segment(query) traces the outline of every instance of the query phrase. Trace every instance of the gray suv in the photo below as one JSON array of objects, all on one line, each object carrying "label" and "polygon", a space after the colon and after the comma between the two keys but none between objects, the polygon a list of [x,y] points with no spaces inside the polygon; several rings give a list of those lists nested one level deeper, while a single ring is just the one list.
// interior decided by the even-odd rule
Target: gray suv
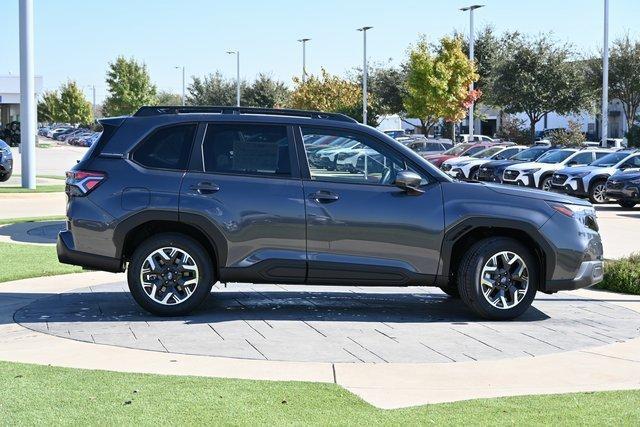
[{"label": "gray suv", "polygon": [[[145,310],[158,315],[183,315],[193,310],[207,298],[215,281],[314,285],[437,286],[453,297],[459,297],[475,312],[488,319],[511,319],[525,312],[539,290],[546,293],[591,286],[603,279],[602,247],[594,210],[588,202],[549,192],[492,184],[455,182],[411,150],[379,131],[339,114],[291,110],[274,110],[234,107],[143,107],[132,116],[102,119],[104,133],[66,177],[68,228],[58,236],[57,251],[60,262],[119,273],[127,270],[130,293]],[[335,158],[354,167],[343,171],[313,166],[308,154],[319,141],[327,142]]]}]

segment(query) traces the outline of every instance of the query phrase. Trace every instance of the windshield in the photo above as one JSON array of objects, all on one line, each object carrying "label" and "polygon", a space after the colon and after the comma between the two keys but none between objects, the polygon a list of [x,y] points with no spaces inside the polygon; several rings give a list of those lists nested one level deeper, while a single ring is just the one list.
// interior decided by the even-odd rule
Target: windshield
[{"label": "windshield", "polygon": [[612,153],[605,156],[591,163],[591,166],[607,167],[611,167],[615,165],[621,161],[629,155],[629,153],[619,152],[615,152],[617,153]]},{"label": "windshield", "polygon": [[530,148],[519,153],[512,157],[511,156],[511,160],[526,161],[532,161],[538,158],[549,149],[545,148]]},{"label": "windshield", "polygon": [[576,151],[572,150],[559,150],[544,156],[537,161],[543,163],[549,164],[560,163],[566,159]]},{"label": "windshield", "polygon": [[496,154],[504,149],[504,147],[492,147],[485,149],[471,156],[472,157],[481,159],[484,158],[488,158]]},{"label": "windshield", "polygon": [[442,154],[456,156],[461,154],[465,151],[470,147],[473,145],[471,144],[459,144],[449,149]]}]

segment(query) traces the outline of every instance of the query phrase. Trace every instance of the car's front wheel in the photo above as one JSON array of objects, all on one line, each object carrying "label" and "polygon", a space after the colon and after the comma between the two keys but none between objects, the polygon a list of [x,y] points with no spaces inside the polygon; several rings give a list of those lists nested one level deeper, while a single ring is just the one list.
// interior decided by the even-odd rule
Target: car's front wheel
[{"label": "car's front wheel", "polygon": [[529,308],[536,294],[539,282],[538,270],[536,260],[529,249],[514,239],[503,237],[495,237],[482,240],[473,245],[464,256],[459,266],[458,273],[458,287],[462,300],[472,309],[482,317],[495,320],[505,320],[512,319],[521,315]]},{"label": "car's front wheel", "polygon": [[546,191],[551,191],[552,187],[551,183],[552,177],[550,176],[545,178],[541,181],[540,188],[541,190]]},{"label": "car's front wheel", "polygon": [[128,283],[131,294],[135,300],[142,308],[151,313],[162,316],[177,316],[187,314],[199,306],[210,293],[214,280],[214,272],[211,258],[203,247],[196,241],[188,236],[176,233],[165,233],[147,238],[134,252],[128,267]]},{"label": "car's front wheel", "polygon": [[8,180],[9,180],[10,176],[11,178],[12,173],[10,172],[4,174],[0,174],[0,182],[4,182]]},{"label": "car's front wheel", "polygon": [[606,196],[606,180],[599,180],[592,184],[589,193],[589,199],[591,203],[596,204],[601,204],[606,203],[610,200]]}]

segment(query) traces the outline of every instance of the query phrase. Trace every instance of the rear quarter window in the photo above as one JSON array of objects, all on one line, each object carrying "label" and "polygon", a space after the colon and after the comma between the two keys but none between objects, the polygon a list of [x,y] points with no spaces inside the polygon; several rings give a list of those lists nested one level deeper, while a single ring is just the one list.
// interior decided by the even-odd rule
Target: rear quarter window
[{"label": "rear quarter window", "polygon": [[131,159],[135,162],[147,168],[173,170],[181,171],[186,170],[193,141],[196,132],[197,124],[184,124],[159,128],[139,144],[134,150]]}]

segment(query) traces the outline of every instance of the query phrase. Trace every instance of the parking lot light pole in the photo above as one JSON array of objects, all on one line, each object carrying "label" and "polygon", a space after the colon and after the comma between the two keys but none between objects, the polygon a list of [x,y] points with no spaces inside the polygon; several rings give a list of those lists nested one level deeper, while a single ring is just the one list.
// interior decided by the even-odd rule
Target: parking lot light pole
[{"label": "parking lot light pole", "polygon": [[[469,33],[469,57],[472,62],[474,61],[474,47],[475,42],[474,25],[474,10],[485,6],[483,5],[473,5],[459,9],[464,12],[469,11],[470,22]],[[468,113],[469,127],[469,139],[473,141],[474,129],[474,103],[472,102],[469,107]],[[473,81],[470,85],[469,90],[473,92],[474,86]]]},{"label": "parking lot light pole", "polygon": [[304,84],[306,81],[306,74],[307,76],[306,69],[306,43],[312,39],[309,38],[301,38],[303,39],[298,39],[298,42],[302,43],[302,48],[303,53],[302,58],[303,58],[302,75],[302,83]]},{"label": "parking lot light pole", "polygon": [[33,0],[20,0],[19,7],[20,60],[20,115],[21,137],[20,141],[22,174],[21,181],[23,188],[36,189],[35,145],[36,113],[35,102],[34,65],[34,32],[33,9]]},{"label": "parking lot light pole", "polygon": [[363,118],[362,123],[366,125],[367,123],[367,100],[368,96],[367,91],[368,67],[367,58],[367,40],[366,38],[367,30],[374,28],[370,26],[366,26],[357,29],[357,31],[361,31],[363,34],[363,80],[362,84],[363,94]]},{"label": "parking lot light pole", "polygon": [[608,130],[608,100],[609,78],[609,33],[609,0],[604,0],[604,30],[603,63],[603,73],[602,80],[603,84],[602,95],[601,120],[601,144],[603,147],[607,147]]},{"label": "parking lot light pole", "polygon": [[184,65],[182,66],[177,66],[174,68],[178,69],[182,69],[182,97],[181,95],[182,106],[184,106],[186,105],[185,100],[185,67]]},{"label": "parking lot light pole", "polygon": [[240,84],[240,52],[238,51],[227,51],[227,54],[234,55],[236,55],[237,68],[236,91],[236,103],[238,107],[239,107],[241,103]]}]

